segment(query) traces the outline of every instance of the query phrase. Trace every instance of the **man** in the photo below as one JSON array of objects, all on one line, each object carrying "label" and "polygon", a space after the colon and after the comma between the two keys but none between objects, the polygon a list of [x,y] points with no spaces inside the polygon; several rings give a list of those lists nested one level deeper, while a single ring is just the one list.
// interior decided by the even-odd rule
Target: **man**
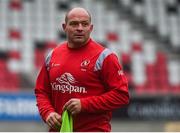
[{"label": "man", "polygon": [[81,131],[86,132],[90,132],[94,131],[98,132],[103,131],[111,131],[111,127],[110,122],[112,115],[112,110],[118,108],[125,106],[129,103],[129,97],[127,81],[121,67],[118,62],[118,57],[109,50],[103,47],[89,37],[94,25],[91,24],[91,17],[88,11],[82,8],[73,8],[66,14],[65,21],[62,26],[67,36],[67,42],[64,42],[57,47],[48,55],[44,64],[38,76],[35,89],[35,93],[37,100],[37,104],[40,114],[42,118],[49,126],[51,131],[59,131],[61,124],[61,117],[63,110],[67,109],[71,113],[73,117],[73,125],[74,131],[79,132]]}]

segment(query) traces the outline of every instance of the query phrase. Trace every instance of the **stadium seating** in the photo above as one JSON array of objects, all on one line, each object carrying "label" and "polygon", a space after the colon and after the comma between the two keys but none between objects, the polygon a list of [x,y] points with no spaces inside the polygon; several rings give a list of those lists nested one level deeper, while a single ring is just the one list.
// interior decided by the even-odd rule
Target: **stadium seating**
[{"label": "stadium seating", "polygon": [[[91,36],[96,40],[112,50],[117,54],[129,81],[129,85],[130,91],[134,94],[139,95],[152,94],[150,95],[180,94],[180,61],[178,61],[180,49],[180,25],[180,2],[175,0],[114,0],[111,6],[108,2],[92,0],[0,0],[0,30],[0,68],[1,72],[0,77],[0,91],[19,91],[24,89],[22,86],[23,78],[29,79],[33,78],[32,74],[36,76],[48,52],[52,49],[57,46],[59,42],[63,41],[66,37],[61,27],[61,23],[67,10],[73,7],[80,6],[84,7],[91,12],[94,26],[94,30]],[[29,78],[24,77],[29,75]],[[10,84],[9,80],[13,81]],[[29,83],[33,84],[30,80]]]}]

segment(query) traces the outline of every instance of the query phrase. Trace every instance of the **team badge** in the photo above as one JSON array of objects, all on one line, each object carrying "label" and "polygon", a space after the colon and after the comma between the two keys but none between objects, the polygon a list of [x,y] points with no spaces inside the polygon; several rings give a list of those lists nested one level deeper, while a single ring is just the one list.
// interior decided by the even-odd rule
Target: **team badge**
[{"label": "team badge", "polygon": [[88,66],[89,62],[90,64],[90,60],[88,59],[86,60],[81,63],[81,67],[85,67]]},{"label": "team badge", "polygon": [[87,59],[83,61],[80,66],[81,66],[81,71],[86,71],[87,68],[90,62],[90,61],[91,60]]}]

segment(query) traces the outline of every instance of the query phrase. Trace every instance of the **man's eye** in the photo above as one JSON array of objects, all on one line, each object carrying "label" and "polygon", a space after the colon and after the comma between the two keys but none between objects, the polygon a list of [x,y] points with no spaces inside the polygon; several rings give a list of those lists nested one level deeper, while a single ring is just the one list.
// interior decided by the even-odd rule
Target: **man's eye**
[{"label": "man's eye", "polygon": [[79,24],[76,22],[71,22],[70,25],[73,26],[77,26]]},{"label": "man's eye", "polygon": [[84,26],[88,26],[90,24],[86,22],[81,24]]}]

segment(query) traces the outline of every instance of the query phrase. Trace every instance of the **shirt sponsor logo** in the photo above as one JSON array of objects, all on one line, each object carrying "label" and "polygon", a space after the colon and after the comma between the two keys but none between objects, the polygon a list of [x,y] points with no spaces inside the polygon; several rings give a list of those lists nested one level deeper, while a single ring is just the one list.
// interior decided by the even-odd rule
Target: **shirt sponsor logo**
[{"label": "shirt sponsor logo", "polygon": [[57,78],[56,77],[56,82],[51,83],[52,90],[61,91],[62,93],[66,93],[66,92],[70,94],[73,92],[78,93],[87,93],[86,88],[84,87],[79,86],[75,85],[73,85],[79,81],[76,81],[74,77],[73,78],[72,74],[68,73],[64,73],[64,74]]},{"label": "shirt sponsor logo", "polygon": [[52,63],[52,67],[60,66],[60,64]]},{"label": "shirt sponsor logo", "polygon": [[124,75],[124,74],[123,70],[118,70],[118,75]]}]

